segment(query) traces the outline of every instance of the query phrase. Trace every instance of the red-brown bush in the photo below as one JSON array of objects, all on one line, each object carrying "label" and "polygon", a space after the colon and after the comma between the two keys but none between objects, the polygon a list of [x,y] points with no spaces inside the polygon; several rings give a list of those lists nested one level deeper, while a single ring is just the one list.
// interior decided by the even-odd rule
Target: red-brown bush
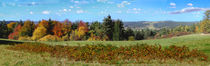
[{"label": "red-brown bush", "polygon": [[169,46],[168,48],[164,48],[164,49],[159,45],[149,45],[143,44],[139,45],[139,44],[131,46],[124,46],[118,47],[110,45],[100,45],[102,44],[95,45],[77,46],[63,46],[59,45],[53,46],[45,44],[44,44],[25,43],[21,44],[17,44],[8,48],[8,49],[15,50],[40,53],[45,52],[47,52],[51,54],[51,56],[59,58],[67,58],[71,61],[83,61],[91,63],[91,62],[96,61],[100,63],[109,63],[113,64],[120,63],[127,63],[130,61],[136,61],[133,63],[138,63],[143,62],[140,60],[162,60],[173,59],[179,61],[180,61],[191,58],[200,60],[201,61],[207,61],[207,57],[204,53],[200,52],[197,50],[189,50],[189,48],[184,46],[183,47],[173,46]]}]

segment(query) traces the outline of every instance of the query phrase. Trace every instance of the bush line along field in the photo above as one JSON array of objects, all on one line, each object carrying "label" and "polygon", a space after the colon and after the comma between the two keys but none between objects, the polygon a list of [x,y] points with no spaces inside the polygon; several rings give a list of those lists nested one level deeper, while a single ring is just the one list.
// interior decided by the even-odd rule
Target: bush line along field
[{"label": "bush line along field", "polygon": [[151,60],[157,60],[157,62],[162,63],[166,63],[168,59],[169,60],[171,59],[177,61],[181,61],[185,60],[185,61],[193,63],[195,61],[193,60],[203,61],[207,61],[208,57],[203,53],[195,49],[191,50],[189,50],[189,48],[184,46],[182,47],[178,47],[173,45],[163,49],[160,45],[154,45],[140,44],[129,46],[122,46],[118,47],[110,45],[99,45],[101,44],[96,45],[76,46],[63,46],[59,45],[53,46],[45,44],[34,43],[24,43],[22,44],[17,44],[8,48],[8,49],[15,50],[30,52],[41,53],[49,53],[52,57],[61,58],[65,58],[69,60],[70,61],[82,61],[87,63],[91,63],[95,62],[97,63],[116,64],[124,64],[133,63],[137,64],[146,63],[151,63]]},{"label": "bush line along field", "polygon": [[[195,49],[205,53],[209,58],[210,55],[210,51],[209,53],[210,47],[209,48],[210,42],[210,35],[206,34],[194,34],[190,35],[182,36],[178,37],[162,39],[151,40],[133,41],[72,41],[54,42],[40,42],[50,45],[52,45],[77,46],[79,45],[84,46],[88,44],[89,45],[94,45],[99,44],[106,45],[111,44],[111,45],[120,47],[121,46],[132,46],[138,44],[144,44],[153,45],[158,44],[162,46],[163,48],[168,47],[172,45],[180,46],[184,46],[189,47],[190,50]],[[35,65],[43,65],[45,66],[54,64],[56,65],[63,64],[72,65],[70,64],[83,65],[93,65],[97,64],[101,65],[98,63],[93,63],[77,62],[67,61],[67,59],[63,58],[56,58],[49,56],[52,54],[46,53],[40,53],[42,54],[24,52],[20,51],[16,51],[5,49],[8,47],[14,46],[12,45],[7,46],[9,45],[0,44],[1,49],[3,49],[0,52],[1,53],[0,60],[0,65],[6,65],[10,66],[12,65],[16,65],[21,64],[19,65],[24,65],[24,64],[28,66]],[[183,65],[190,64],[198,64],[198,65],[202,64],[206,65],[210,63],[209,62],[210,59],[208,59],[208,61],[207,62],[195,61],[195,63],[183,62],[176,61],[172,60],[168,60],[168,62],[163,64],[179,64]],[[21,41],[13,40],[1,39],[1,41],[21,42],[36,42],[34,41]],[[156,62],[150,63],[141,63],[144,64],[161,64],[161,63]],[[64,60],[67,63],[63,63]],[[5,59],[9,59],[5,61],[4,61]]]}]

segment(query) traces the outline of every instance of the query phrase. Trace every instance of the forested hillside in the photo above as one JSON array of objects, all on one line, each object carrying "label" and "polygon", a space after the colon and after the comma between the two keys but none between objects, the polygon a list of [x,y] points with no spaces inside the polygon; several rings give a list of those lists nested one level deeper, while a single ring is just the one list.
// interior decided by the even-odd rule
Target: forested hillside
[{"label": "forested hillside", "polygon": [[136,22],[124,22],[124,26],[127,27],[138,29],[141,29],[154,27],[154,29],[159,29],[168,27],[166,28],[173,28],[181,25],[182,26],[188,25],[189,26],[197,23],[199,22],[183,22],[169,21],[138,21]]}]

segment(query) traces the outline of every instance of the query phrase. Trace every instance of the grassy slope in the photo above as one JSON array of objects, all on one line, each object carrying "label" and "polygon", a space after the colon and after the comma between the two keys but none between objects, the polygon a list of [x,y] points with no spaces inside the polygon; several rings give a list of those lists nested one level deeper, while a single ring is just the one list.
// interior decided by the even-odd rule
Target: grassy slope
[{"label": "grassy slope", "polygon": [[149,40],[133,41],[70,41],[54,42],[41,42],[44,43],[54,45],[62,45],[77,46],[79,43],[79,45],[94,44],[109,44],[117,46],[125,46],[139,44],[149,44],[153,45],[158,44],[162,46],[166,46],[165,47],[172,45],[182,46],[184,45],[192,49],[197,49],[202,51],[206,53],[210,56],[210,35],[206,34],[205,35],[199,34],[193,34],[191,35],[182,36],[178,37],[170,38],[163,39]]},{"label": "grassy slope", "polygon": [[[133,45],[138,43],[140,44],[145,43],[154,45],[155,44],[159,44],[166,47],[170,45],[174,45],[183,46],[183,45],[187,46],[191,48],[196,48],[206,53],[210,58],[210,35],[192,34],[194,35],[188,35],[179,37],[163,39],[151,40],[133,41],[72,41],[54,42],[41,42],[44,43],[56,45],[66,45],[75,46],[79,44],[81,45],[90,44],[99,44],[97,43],[106,44],[110,44],[118,46],[122,46]],[[31,65],[55,65],[59,64],[61,60],[56,59],[48,57],[49,56],[43,57],[40,56],[42,55],[49,55],[47,54],[35,54],[13,51],[5,49],[5,48],[9,46],[7,44],[6,46],[4,42],[1,41],[6,41],[19,42],[15,40],[0,39],[0,65],[4,65],[8,66],[15,65]],[[25,41],[19,41],[22,42],[27,42]],[[34,42],[32,41],[31,41],[29,42]],[[3,42],[4,44],[2,44]],[[71,64],[70,62],[69,64]]]},{"label": "grassy slope", "polygon": [[190,44],[190,46],[194,45],[198,45],[198,46],[202,44],[210,44],[210,41],[207,40],[210,40],[210,35],[209,35],[193,34],[191,35],[182,36],[178,37],[170,38],[163,39],[149,40],[133,41],[69,41],[53,42],[41,42],[43,43],[55,45],[67,45],[74,46],[80,44],[80,45],[91,44],[110,44],[118,46],[133,45],[138,43],[140,44],[144,43],[151,44],[159,44],[163,46],[176,45],[184,45],[189,46]]}]

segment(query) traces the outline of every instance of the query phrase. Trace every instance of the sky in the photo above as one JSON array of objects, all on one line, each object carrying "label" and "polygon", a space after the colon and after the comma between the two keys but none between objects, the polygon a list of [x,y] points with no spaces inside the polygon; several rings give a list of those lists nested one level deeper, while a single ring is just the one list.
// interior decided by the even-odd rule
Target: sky
[{"label": "sky", "polygon": [[107,15],[111,15],[113,19],[119,19],[123,21],[164,21],[168,20],[177,21],[200,21],[203,19],[204,13],[206,10],[210,10],[210,0],[0,0],[0,20],[29,20],[38,21],[44,19],[48,19],[50,18],[54,20],[62,21],[66,19],[68,19],[71,21],[76,21],[81,20],[89,22],[96,21],[102,21]]}]

